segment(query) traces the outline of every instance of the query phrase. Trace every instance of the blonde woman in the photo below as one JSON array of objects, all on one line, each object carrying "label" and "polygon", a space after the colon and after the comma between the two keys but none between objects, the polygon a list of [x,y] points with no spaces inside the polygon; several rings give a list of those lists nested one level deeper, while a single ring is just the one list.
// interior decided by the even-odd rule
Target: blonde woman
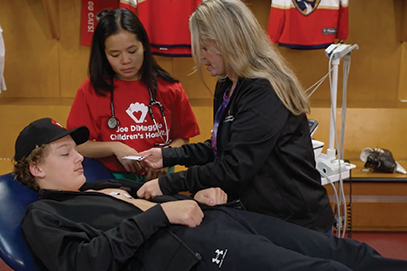
[{"label": "blonde woman", "polygon": [[139,196],[147,198],[187,190],[193,193],[205,187],[219,186],[228,194],[230,202],[239,199],[247,210],[274,216],[302,226],[324,232],[329,231],[333,225],[334,217],[325,188],[321,185],[319,172],[315,169],[315,162],[306,114],[309,110],[309,103],[297,78],[273,45],[248,7],[240,0],[210,0],[201,4],[190,18],[193,56],[200,75],[202,67],[206,67],[210,74],[219,78],[215,91],[214,104],[214,125],[211,139],[203,143],[185,145],[179,148],[165,149],[152,149],[142,153],[145,157],[144,163],[151,167],[157,168],[178,164],[189,166],[198,165],[182,172],[160,177],[144,185],[139,192]]}]

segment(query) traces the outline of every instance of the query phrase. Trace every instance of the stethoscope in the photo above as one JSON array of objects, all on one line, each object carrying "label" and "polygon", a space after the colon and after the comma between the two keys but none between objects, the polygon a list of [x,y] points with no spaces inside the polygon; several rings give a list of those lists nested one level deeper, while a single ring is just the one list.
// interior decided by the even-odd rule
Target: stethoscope
[{"label": "stethoscope", "polygon": [[[152,92],[150,88],[148,88],[149,93],[150,97],[150,102],[148,106],[148,112],[154,123],[154,125],[163,143],[154,143],[154,146],[164,146],[170,144],[172,140],[169,137],[169,131],[165,116],[164,109],[161,103],[153,98]],[[158,126],[153,113],[152,108],[155,104],[156,105],[158,106],[160,110],[162,118],[163,118],[165,127],[166,135],[165,140]],[[111,117],[108,119],[107,124],[110,129],[114,129],[118,127],[119,123],[119,122],[116,117],[115,119],[114,110],[113,96],[113,92],[112,90],[110,99],[111,98],[110,102],[111,106]]]}]

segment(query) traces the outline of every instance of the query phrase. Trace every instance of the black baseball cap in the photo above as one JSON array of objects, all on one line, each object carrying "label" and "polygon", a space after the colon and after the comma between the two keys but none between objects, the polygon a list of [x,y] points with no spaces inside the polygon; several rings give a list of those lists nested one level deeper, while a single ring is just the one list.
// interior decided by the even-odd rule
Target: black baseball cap
[{"label": "black baseball cap", "polygon": [[89,137],[89,132],[88,128],[84,126],[78,127],[69,131],[64,128],[58,123],[54,120],[50,118],[42,118],[31,123],[22,130],[17,138],[15,145],[15,153],[14,160],[17,161],[21,160],[23,157],[27,157],[36,146],[40,146],[44,144],[49,143],[64,137],[70,135],[77,145],[79,145],[87,141]]}]

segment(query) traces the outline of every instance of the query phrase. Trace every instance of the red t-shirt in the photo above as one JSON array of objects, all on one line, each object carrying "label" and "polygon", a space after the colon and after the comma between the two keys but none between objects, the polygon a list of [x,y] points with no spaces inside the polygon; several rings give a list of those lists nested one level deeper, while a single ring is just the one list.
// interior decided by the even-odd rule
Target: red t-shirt
[{"label": "red t-shirt", "polygon": [[[163,118],[159,108],[157,105],[152,106],[153,114],[160,131],[156,130],[154,123],[147,109],[150,102],[150,97],[148,88],[139,81],[125,81],[115,78],[114,81],[115,88],[113,96],[114,100],[114,112],[115,116],[119,121],[119,126],[113,130],[108,127],[107,122],[111,115],[110,94],[108,93],[104,96],[100,96],[96,94],[90,82],[88,77],[78,90],[69,114],[67,122],[67,129],[72,129],[79,126],[85,126],[89,129],[90,133],[89,139],[99,141],[119,141],[131,147],[140,152],[154,147],[154,143],[164,143],[158,133],[160,132],[166,140],[166,130]],[[169,132],[169,138],[173,140],[179,138],[190,138],[200,134],[199,129],[196,119],[184,90],[180,83],[170,83],[158,78],[158,87],[156,100],[162,103]],[[125,170],[115,156],[102,159],[101,160],[109,169],[119,172],[125,172]]]}]

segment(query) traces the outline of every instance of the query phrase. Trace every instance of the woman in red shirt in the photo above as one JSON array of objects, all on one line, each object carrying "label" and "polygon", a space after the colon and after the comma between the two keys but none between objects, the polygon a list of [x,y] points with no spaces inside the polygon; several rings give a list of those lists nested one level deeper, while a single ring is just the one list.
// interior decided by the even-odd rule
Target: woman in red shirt
[{"label": "woman in red shirt", "polygon": [[100,20],[93,36],[89,66],[89,76],[79,88],[75,97],[67,122],[67,129],[83,126],[89,127],[90,135],[89,140],[78,148],[79,152],[86,157],[100,159],[113,173],[116,177],[143,181],[151,179],[167,173],[167,169],[142,169],[136,160],[123,159],[127,156],[137,156],[139,152],[149,149],[155,146],[180,146],[188,143],[190,138],[199,134],[199,127],[185,92],[180,82],[160,67],[151,54],[147,33],[138,18],[131,12],[125,9],[116,9],[109,12]]}]

